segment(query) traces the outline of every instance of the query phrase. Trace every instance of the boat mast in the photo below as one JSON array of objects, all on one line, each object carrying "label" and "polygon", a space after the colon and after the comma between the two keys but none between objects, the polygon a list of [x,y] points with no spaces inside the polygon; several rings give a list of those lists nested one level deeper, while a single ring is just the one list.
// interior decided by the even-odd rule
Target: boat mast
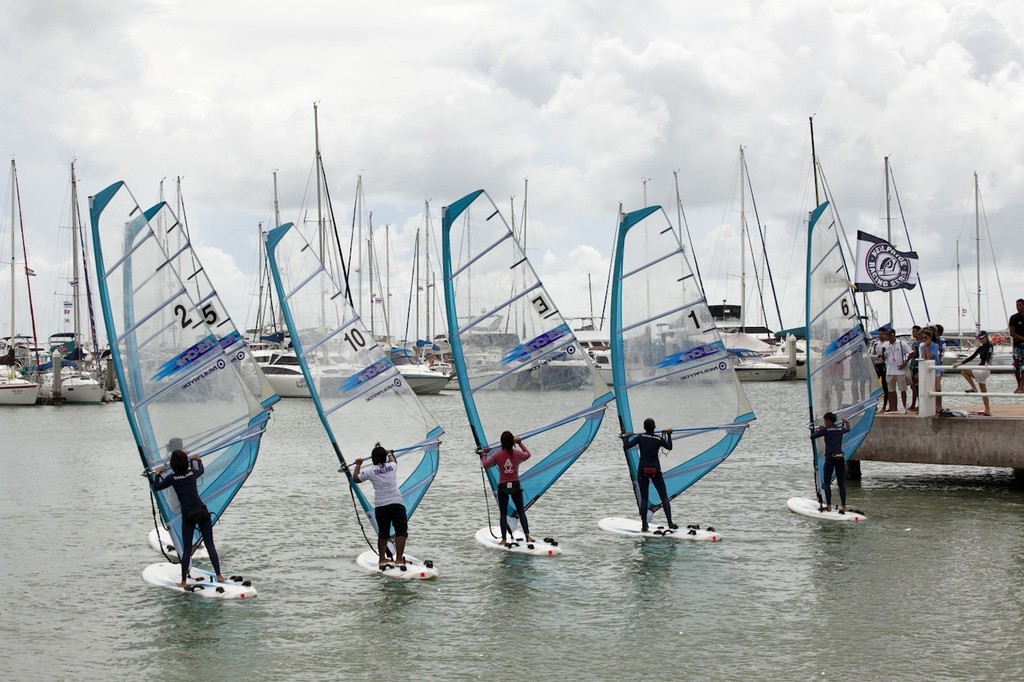
[{"label": "boat mast", "polygon": [[[890,184],[889,157],[885,155],[884,160],[885,194],[886,215],[887,235],[887,240],[891,245],[892,241],[890,194]],[[889,313],[888,320],[892,325],[894,320],[893,297],[893,293],[889,290],[888,295]]]},{"label": "boat mast", "polygon": [[72,256],[73,262],[71,287],[72,293],[74,328],[74,340],[75,354],[80,357],[81,319],[79,301],[79,280],[80,276],[79,263],[79,226],[80,218],[77,211],[78,206],[77,195],[77,182],[75,174],[75,163],[74,159],[71,163],[71,219],[73,236],[72,241]]},{"label": "boat mast", "polygon": [[976,170],[974,173],[975,207],[975,216],[976,266],[976,305],[975,332],[981,329],[980,319],[981,309],[980,259],[980,227],[979,190],[978,175]]},{"label": "boat mast", "polygon": [[683,208],[679,186],[678,174],[679,170],[673,172],[676,201],[677,215],[677,221],[681,230],[685,232],[686,238],[690,248],[690,252],[697,278],[700,290],[702,296],[705,296],[702,278],[700,273],[695,251]]},{"label": "boat mast", "polygon": [[15,330],[16,318],[15,309],[16,305],[15,288],[16,276],[15,255],[16,243],[15,236],[16,214],[15,208],[16,192],[16,167],[15,160],[11,159],[11,166],[11,269],[10,322],[10,347],[13,352],[15,348]]},{"label": "boat mast", "polygon": [[429,202],[429,198],[424,201],[425,208],[424,213],[425,237],[424,244],[425,266],[424,292],[426,293],[425,318],[425,322],[426,340],[430,342],[432,350],[433,338],[431,327],[431,315],[433,304],[431,293],[431,280],[430,259],[429,255],[430,251],[430,221]]},{"label": "boat mast", "polygon": [[742,144],[739,149],[740,153],[740,205],[741,212],[740,216],[741,236],[741,266],[740,283],[741,287],[740,320],[740,332],[745,334],[746,304],[746,273],[745,268],[747,229],[745,210],[745,172],[744,174],[745,160],[744,149]]}]

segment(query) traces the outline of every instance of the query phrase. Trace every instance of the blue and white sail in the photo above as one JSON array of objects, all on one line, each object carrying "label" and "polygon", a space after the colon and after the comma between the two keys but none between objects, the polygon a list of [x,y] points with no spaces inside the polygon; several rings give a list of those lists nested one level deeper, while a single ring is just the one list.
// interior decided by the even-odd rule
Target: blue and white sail
[{"label": "blue and white sail", "polygon": [[440,438],[444,432],[413,392],[389,358],[386,351],[369,332],[347,298],[347,287],[325,268],[323,257],[290,222],[269,231],[265,238],[268,263],[291,340],[316,409],[327,436],[354,494],[371,525],[376,528],[369,483],[354,483],[346,459],[368,458],[377,441],[395,453],[398,464],[399,485],[409,517],[414,513],[438,470]]},{"label": "blue and white sail", "polygon": [[[443,208],[442,252],[448,335],[464,404],[477,447],[497,449],[501,432],[507,430],[523,440],[533,456],[521,464],[520,477],[526,507],[534,503],[592,443],[612,395],[542,284],[515,235],[489,196],[480,189]],[[492,492],[497,490],[498,474],[493,468],[487,470]],[[504,512],[512,517],[512,506]]]},{"label": "blue and white sail", "polygon": [[[611,298],[610,329],[613,383],[622,433],[641,433],[643,420],[653,418],[659,431],[672,428],[674,449],[662,453],[662,470],[669,501],[681,493],[720,464],[732,453],[750,422],[755,418],[683,247],[681,236],[660,206],[651,206],[621,216],[616,238]],[[629,471],[639,503],[637,484],[639,455],[635,447],[625,453]],[[664,503],[652,488],[648,507],[653,512]]]},{"label": "blue and white sail", "polygon": [[[238,333],[201,268],[178,270],[185,265],[184,251],[168,255],[162,231],[175,225],[176,219],[157,229],[157,217],[163,210],[162,204],[143,212],[124,183],[119,181],[90,198],[90,214],[99,292],[114,369],[121,389],[124,407],[146,471],[168,463],[170,439],[181,439],[183,451],[203,457],[205,472],[198,484],[199,492],[216,523],[246,480],[256,462],[261,438],[277,395],[265,390],[261,372],[247,381],[243,371],[252,361],[247,348],[234,342]],[[154,493],[160,514],[180,555],[182,545],[179,502],[172,489]],[[188,280],[202,276],[202,291],[196,291]]]},{"label": "blue and white sail", "polygon": [[[851,430],[843,436],[843,452],[847,460],[853,455],[869,431],[874,420],[877,402],[882,393],[870,356],[868,339],[861,322],[846,261],[841,249],[838,223],[828,201],[813,210],[809,223],[806,282],[807,362],[807,387],[811,426],[821,426],[821,417],[827,412],[834,412],[839,420],[846,418],[851,423]],[[821,498],[824,452],[822,439],[814,439],[812,443],[816,490]]]}]

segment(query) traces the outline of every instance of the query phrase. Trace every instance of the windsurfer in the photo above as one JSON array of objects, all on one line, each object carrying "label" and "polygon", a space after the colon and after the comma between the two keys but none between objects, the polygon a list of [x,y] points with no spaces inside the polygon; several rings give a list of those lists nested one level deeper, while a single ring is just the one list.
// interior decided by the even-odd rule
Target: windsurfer
[{"label": "windsurfer", "polygon": [[[529,533],[523,494],[518,472],[519,463],[529,458],[531,454],[519,438],[514,436],[510,431],[505,431],[500,435],[501,448],[491,455],[488,447],[479,452],[482,468],[499,465],[499,479],[497,497],[502,538],[500,543],[508,547],[509,543],[507,539],[509,534],[507,512],[510,498],[517,511],[527,542],[534,542]],[[513,446],[519,446],[518,450]]]},{"label": "windsurfer", "polygon": [[639,456],[637,479],[640,493],[640,514],[643,533],[648,531],[649,486],[652,482],[661,499],[667,523],[671,529],[678,529],[677,525],[673,523],[671,509],[659,459],[659,453],[663,447],[666,451],[672,449],[672,429],[665,430],[661,436],[655,434],[655,421],[651,418],[646,418],[643,424],[645,432],[641,434],[623,433],[623,444],[625,451],[638,446]]},{"label": "windsurfer", "polygon": [[374,506],[375,517],[378,529],[378,565],[381,570],[387,567],[388,544],[393,526],[395,538],[395,564],[405,571],[404,550],[408,535],[408,517],[403,497],[399,489],[397,479],[397,461],[392,451],[385,448],[378,442],[371,452],[371,466],[365,472],[361,469],[364,459],[356,459],[354,463],[353,480],[357,483],[369,480],[373,485],[375,497]]},{"label": "windsurfer", "polygon": [[183,544],[180,560],[182,579],[178,587],[186,588],[191,559],[194,533],[198,527],[205,545],[219,582],[225,581],[220,571],[219,558],[214,544],[211,514],[198,493],[197,480],[204,472],[204,466],[198,454],[190,456],[182,449],[183,444],[181,438],[171,438],[166,448],[171,452],[170,460],[171,474],[161,478],[165,469],[162,465],[154,469],[150,482],[153,490],[158,491],[173,486],[178,499],[181,513],[181,537]]},{"label": "windsurfer", "polygon": [[836,478],[842,504],[841,513],[846,513],[845,464],[842,436],[851,430],[849,420],[843,419],[840,425],[836,425],[837,417],[833,412],[828,412],[823,416],[824,425],[816,429],[812,429],[810,436],[812,440],[821,437],[825,438],[825,459],[822,474],[822,487],[825,493],[826,506],[824,511],[831,511],[831,479],[834,473]]}]

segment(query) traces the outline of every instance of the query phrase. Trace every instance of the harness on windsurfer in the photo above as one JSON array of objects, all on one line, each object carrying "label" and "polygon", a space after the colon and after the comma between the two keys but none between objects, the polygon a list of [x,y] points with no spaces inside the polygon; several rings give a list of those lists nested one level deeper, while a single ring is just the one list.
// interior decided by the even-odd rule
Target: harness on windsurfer
[{"label": "harness on windsurfer", "polygon": [[638,447],[639,455],[637,482],[639,492],[639,509],[641,520],[641,532],[649,532],[649,487],[652,482],[661,499],[669,529],[675,530],[679,527],[673,523],[670,503],[660,465],[659,454],[662,448],[672,450],[672,429],[665,430],[661,436],[655,434],[655,422],[651,417],[644,420],[645,433],[641,434],[622,433],[624,450]]}]

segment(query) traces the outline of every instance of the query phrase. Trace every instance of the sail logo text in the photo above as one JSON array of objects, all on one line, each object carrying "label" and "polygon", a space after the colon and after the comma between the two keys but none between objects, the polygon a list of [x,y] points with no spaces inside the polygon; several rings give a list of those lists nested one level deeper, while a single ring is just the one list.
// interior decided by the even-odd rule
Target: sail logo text
[{"label": "sail logo text", "polygon": [[835,353],[860,336],[860,327],[854,327],[839,337],[828,344],[822,352],[822,356],[826,357]]},{"label": "sail logo text", "polygon": [[556,355],[546,359],[529,368],[527,371],[528,374],[543,367],[551,362],[564,359],[575,353],[575,346],[571,346],[564,350],[563,350]]},{"label": "sail logo text", "polygon": [[208,368],[198,375],[182,385],[182,390],[185,390],[208,376],[214,372],[224,368],[226,366],[226,362],[222,359],[220,359],[212,366]]},{"label": "sail logo text", "polygon": [[504,359],[500,360],[500,364],[509,364],[516,361],[525,361],[534,353],[554,343],[566,335],[571,333],[567,324],[563,323],[525,343],[515,347],[508,352]]},{"label": "sail logo text", "polygon": [[724,344],[719,340],[710,344],[706,344],[684,351],[667,356],[655,366],[662,368],[684,364],[710,356],[725,352]]},{"label": "sail logo text", "polygon": [[358,373],[353,375],[346,380],[339,390],[341,392],[346,392],[354,389],[388,371],[394,366],[388,358],[382,358]]},{"label": "sail logo text", "polygon": [[213,350],[220,346],[213,334],[204,338],[189,348],[183,351],[160,367],[160,370],[150,379],[153,381],[159,381],[172,375],[191,364],[201,359]]}]

